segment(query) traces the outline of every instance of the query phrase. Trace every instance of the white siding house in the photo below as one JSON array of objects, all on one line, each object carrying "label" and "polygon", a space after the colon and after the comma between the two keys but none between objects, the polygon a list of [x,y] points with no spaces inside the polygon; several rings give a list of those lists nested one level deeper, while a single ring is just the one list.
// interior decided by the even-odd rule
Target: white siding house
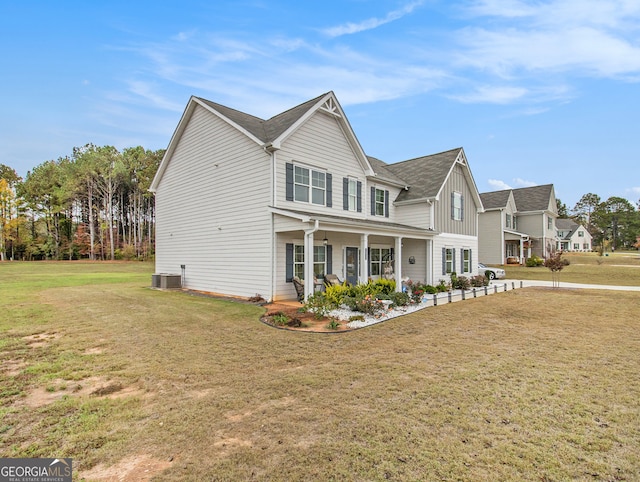
[{"label": "white siding house", "polygon": [[[184,288],[243,297],[259,295],[269,300],[294,299],[293,276],[322,283],[324,275],[331,273],[354,284],[391,273],[400,290],[402,278],[435,283],[453,273],[475,275],[478,252],[478,215],[483,206],[462,148],[390,165],[365,155],[335,95],[331,91],[265,121],[261,119],[197,97],[191,97],[151,186],[157,197],[156,273],[184,273]],[[306,297],[314,291],[314,282],[305,283]]]}]

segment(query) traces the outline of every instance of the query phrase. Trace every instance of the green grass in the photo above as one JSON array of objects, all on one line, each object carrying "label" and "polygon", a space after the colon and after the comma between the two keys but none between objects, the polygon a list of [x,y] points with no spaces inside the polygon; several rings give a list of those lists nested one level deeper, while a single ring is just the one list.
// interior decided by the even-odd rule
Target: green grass
[{"label": "green grass", "polygon": [[[640,251],[615,253],[605,257],[599,256],[595,253],[568,253],[563,256],[570,261],[570,265],[565,267],[560,273],[559,278],[561,282],[630,286],[640,286]],[[532,268],[520,266],[507,265],[503,267],[507,274],[507,279],[538,280],[544,280],[551,281],[551,273],[546,267],[538,267]]]},{"label": "green grass", "polygon": [[[4,264],[0,264],[0,329],[2,372],[0,376],[0,455],[14,457],[73,457],[76,479],[98,464],[115,464],[134,455],[173,462],[153,480],[634,480],[640,471],[640,378],[640,334],[637,312],[640,293],[537,289],[518,290],[428,309],[364,329],[340,334],[313,334],[274,329],[257,321],[264,310],[257,306],[148,289],[152,267],[144,264]],[[132,395],[110,398],[77,391],[79,384],[86,388],[97,377],[104,385],[130,388]],[[56,398],[35,407],[26,405],[36,391]],[[31,346],[24,336],[57,334],[41,346]]]}]

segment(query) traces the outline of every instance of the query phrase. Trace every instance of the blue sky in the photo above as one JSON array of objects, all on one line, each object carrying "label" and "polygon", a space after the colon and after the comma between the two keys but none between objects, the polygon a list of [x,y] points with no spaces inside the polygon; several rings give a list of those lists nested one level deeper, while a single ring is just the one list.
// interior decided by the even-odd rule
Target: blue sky
[{"label": "blue sky", "polygon": [[463,146],[480,192],[553,183],[558,197],[571,208],[584,193],[625,197],[635,203],[640,199],[640,159],[633,141],[640,139],[640,2],[636,0],[346,0],[342,1],[254,0],[111,1],[107,2],[0,0],[0,162],[14,167],[20,175],[46,160],[71,155],[73,147],[91,143],[122,148],[139,145],[153,150],[166,147],[190,96],[197,95],[260,117],[266,118],[333,89],[366,153],[391,163]]}]

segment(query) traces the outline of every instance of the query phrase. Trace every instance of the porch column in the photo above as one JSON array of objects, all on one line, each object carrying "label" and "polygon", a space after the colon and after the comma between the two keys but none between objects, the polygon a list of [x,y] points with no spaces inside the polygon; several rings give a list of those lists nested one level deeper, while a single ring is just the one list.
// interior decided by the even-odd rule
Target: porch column
[{"label": "porch column", "polygon": [[524,262],[524,240],[521,236],[520,239],[520,244],[519,242],[520,250],[520,264],[523,264]]},{"label": "porch column", "polygon": [[433,239],[427,239],[425,245],[426,243],[426,263],[425,270],[426,276],[425,283],[430,285],[434,285],[433,274],[434,259],[433,256]]},{"label": "porch column", "polygon": [[368,279],[368,234],[362,234],[361,237],[360,253],[359,274],[359,283],[366,283]]},{"label": "porch column", "polygon": [[395,237],[395,252],[396,254],[395,259],[395,280],[396,284],[395,291],[400,293],[402,290],[402,237]]},{"label": "porch column", "polygon": [[314,231],[309,231],[305,232],[304,259],[304,272],[305,274],[304,291],[305,300],[309,298],[314,292],[314,273],[313,269],[314,251]]}]

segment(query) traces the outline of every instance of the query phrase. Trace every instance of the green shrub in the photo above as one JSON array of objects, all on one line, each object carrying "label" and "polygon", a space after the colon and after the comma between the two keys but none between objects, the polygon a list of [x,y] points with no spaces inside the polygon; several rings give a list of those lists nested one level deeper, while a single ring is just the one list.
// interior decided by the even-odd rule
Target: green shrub
[{"label": "green shrub", "polygon": [[323,292],[317,292],[310,296],[307,300],[305,304],[305,309],[313,313],[316,319],[321,319],[330,311],[331,307],[325,296]]},{"label": "green shrub", "polygon": [[328,304],[334,308],[338,308],[344,303],[344,299],[350,295],[351,288],[345,284],[341,285],[331,285],[326,287],[324,294],[326,300]]},{"label": "green shrub", "polygon": [[284,325],[289,321],[289,317],[285,314],[281,312],[277,312],[277,313],[273,315],[272,319],[275,324],[278,325]]},{"label": "green shrub", "polygon": [[393,292],[390,296],[390,298],[392,302],[392,306],[396,307],[399,306],[406,306],[410,303],[411,299],[410,295],[404,292]]},{"label": "green shrub", "polygon": [[435,294],[438,292],[438,288],[435,287],[431,285],[424,285],[423,288],[426,294]]},{"label": "green shrub", "polygon": [[440,280],[438,284],[436,287],[437,292],[442,293],[442,292],[446,292],[450,290],[450,285],[443,280]]},{"label": "green shrub", "polygon": [[379,301],[371,296],[368,295],[360,299],[356,299],[355,306],[355,311],[356,311],[371,315],[375,315],[385,310],[384,304]]},{"label": "green shrub", "polygon": [[382,278],[377,280],[373,284],[375,285],[377,293],[378,294],[382,293],[388,295],[395,292],[396,285],[395,280],[391,280]]},{"label": "green shrub", "polygon": [[544,262],[544,260],[538,256],[537,255],[533,255],[533,256],[527,259],[525,265],[528,267],[536,267],[543,266]]}]

